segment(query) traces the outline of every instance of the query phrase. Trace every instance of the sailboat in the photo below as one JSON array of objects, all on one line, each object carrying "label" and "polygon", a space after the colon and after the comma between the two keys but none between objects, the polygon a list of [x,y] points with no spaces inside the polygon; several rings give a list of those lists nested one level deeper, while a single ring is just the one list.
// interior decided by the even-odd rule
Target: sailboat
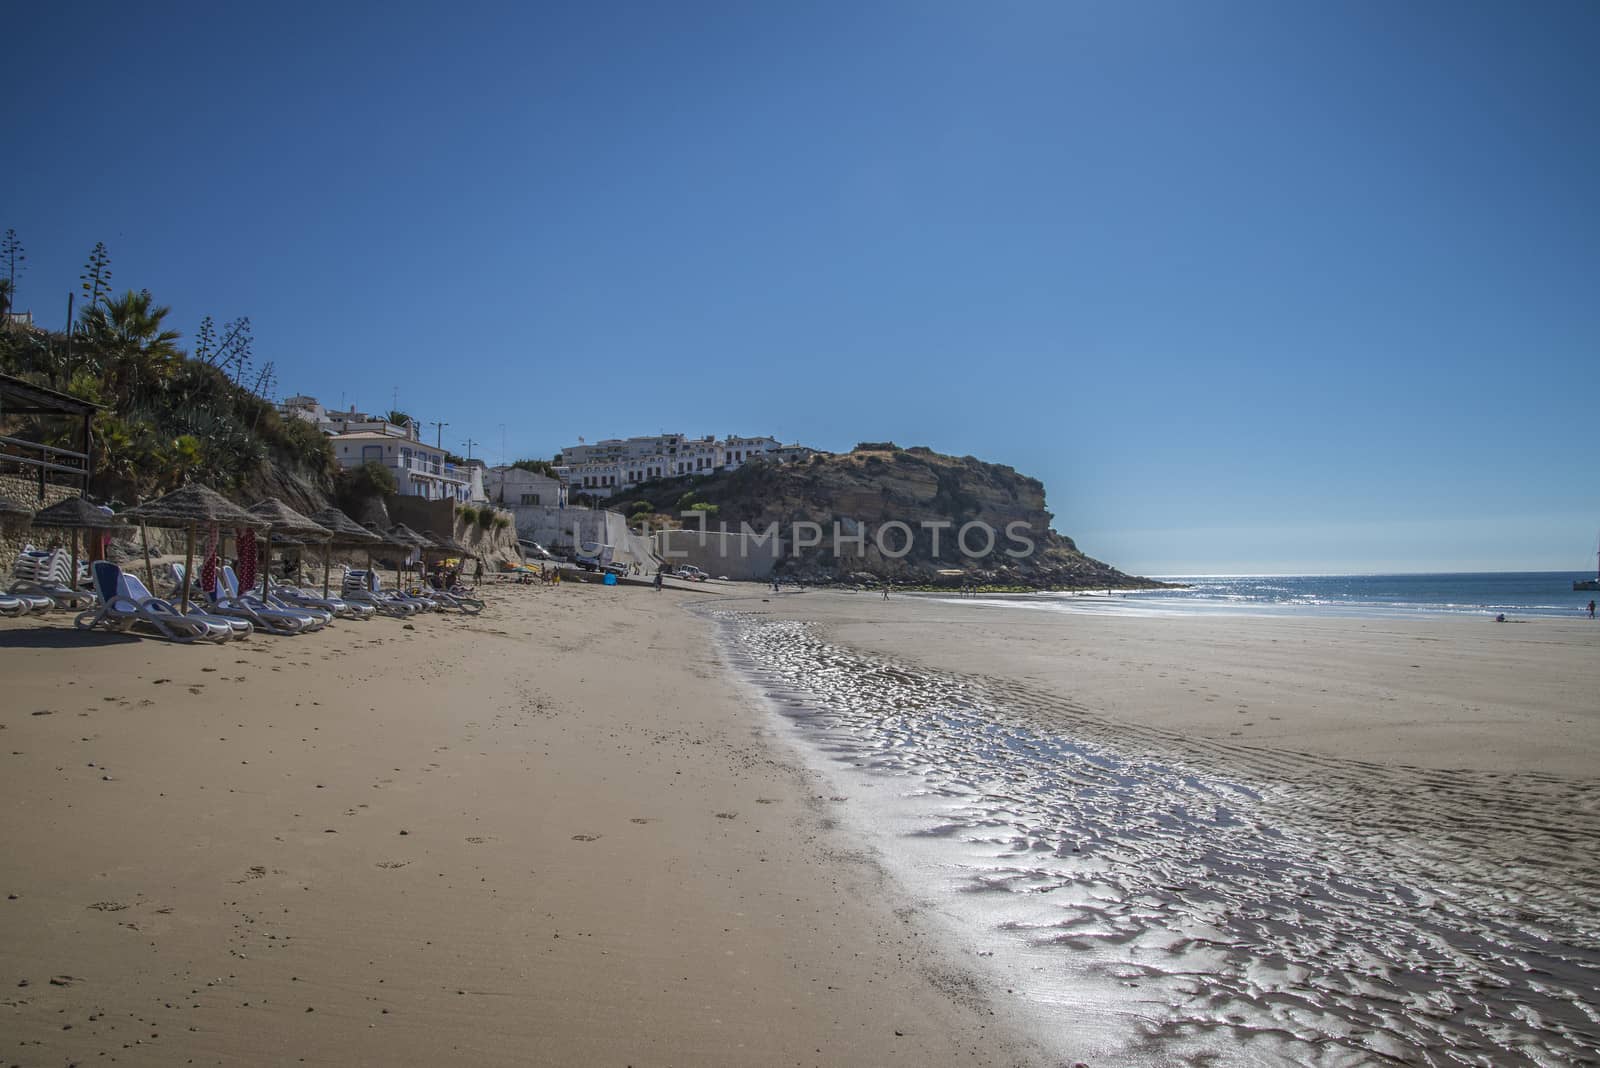
[{"label": "sailboat", "polygon": [[1597,566],[1595,579],[1581,580],[1574,580],[1573,585],[1573,591],[1600,591],[1600,551],[1597,551]]}]

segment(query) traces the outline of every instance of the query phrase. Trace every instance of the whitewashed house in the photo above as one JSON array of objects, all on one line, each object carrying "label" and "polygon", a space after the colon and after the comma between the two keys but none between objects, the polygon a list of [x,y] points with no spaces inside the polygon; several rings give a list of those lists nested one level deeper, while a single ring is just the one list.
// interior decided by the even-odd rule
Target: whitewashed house
[{"label": "whitewashed house", "polygon": [[379,463],[394,475],[400,495],[420,497],[433,500],[444,499],[467,502],[471,491],[471,478],[467,472],[446,460],[443,450],[426,446],[410,438],[372,431],[333,434],[329,439],[336,459],[342,467],[353,468],[369,462]]}]

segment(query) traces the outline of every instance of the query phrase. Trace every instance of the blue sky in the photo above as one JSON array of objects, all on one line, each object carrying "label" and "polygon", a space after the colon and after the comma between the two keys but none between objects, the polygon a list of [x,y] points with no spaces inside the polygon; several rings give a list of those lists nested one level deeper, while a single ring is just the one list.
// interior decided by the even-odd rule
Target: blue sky
[{"label": "blue sky", "polygon": [[386,409],[449,422],[444,444],[490,457],[549,454],[582,435],[770,433],[831,449],[882,438],[1008,463],[1045,481],[1058,527],[1099,557],[1145,573],[1582,568],[1600,517],[1596,478],[1600,148],[1600,8],[1591,3],[1241,3],[920,3],[300,6],[34,5],[7,18],[7,150],[0,227],[15,226],[30,252],[18,304],[54,323],[94,241],[108,243],[116,285],[151,288],[188,336],[204,314],[253,317],[258,359],[275,361],[281,390]]}]

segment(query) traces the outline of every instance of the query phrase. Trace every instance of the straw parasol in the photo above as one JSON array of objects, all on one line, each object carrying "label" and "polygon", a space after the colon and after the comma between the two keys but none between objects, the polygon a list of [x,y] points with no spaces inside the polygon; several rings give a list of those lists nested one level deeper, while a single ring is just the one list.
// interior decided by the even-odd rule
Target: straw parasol
[{"label": "straw parasol", "polygon": [[273,533],[312,540],[331,539],[332,531],[286,505],[279,498],[267,498],[250,507],[249,513],[266,523],[267,535],[263,544],[258,546],[258,553],[265,553],[265,564],[261,567],[262,595],[264,599],[268,593]]},{"label": "straw parasol", "polygon": [[24,524],[30,520],[34,513],[25,507],[6,498],[0,497],[0,522]]},{"label": "straw parasol", "polygon": [[[407,553],[419,547],[418,542],[413,539],[403,539],[394,535],[392,531],[388,532],[383,531],[374,523],[364,524],[366,529],[380,539],[382,545],[403,550]],[[400,583],[401,567],[397,561],[396,568],[396,581]]]},{"label": "straw parasol", "polygon": [[362,527],[338,508],[330,506],[312,514],[308,517],[329,531],[331,536],[325,544],[324,561],[324,581],[323,594],[325,598],[329,596],[329,573],[331,569],[331,551],[335,546],[350,547],[365,547],[368,552],[368,570],[371,568],[370,546],[382,541],[380,536]]},{"label": "straw parasol", "polygon": [[204,485],[191,484],[153,501],[136,506],[121,514],[124,518],[159,527],[187,529],[186,559],[180,611],[188,612],[192,579],[195,530],[202,523],[224,524],[231,527],[260,528],[266,525],[261,518],[239,507]]},{"label": "straw parasol", "polygon": [[406,544],[408,548],[414,548],[418,550],[419,570],[422,561],[428,551],[436,547],[434,542],[427,536],[407,526],[403,523],[397,523],[388,532],[389,536],[399,542]]},{"label": "straw parasol", "polygon": [[123,528],[128,524],[122,518],[96,506],[81,497],[66,498],[34,514],[33,526],[72,530],[72,585],[76,587],[79,561],[79,530]]},{"label": "straw parasol", "polygon": [[[459,559],[458,574],[464,573],[466,559],[480,559],[479,555],[476,551],[449,535],[443,535],[430,531],[426,534],[432,538],[441,553],[452,554]],[[478,575],[482,575],[482,564],[480,560]]]}]

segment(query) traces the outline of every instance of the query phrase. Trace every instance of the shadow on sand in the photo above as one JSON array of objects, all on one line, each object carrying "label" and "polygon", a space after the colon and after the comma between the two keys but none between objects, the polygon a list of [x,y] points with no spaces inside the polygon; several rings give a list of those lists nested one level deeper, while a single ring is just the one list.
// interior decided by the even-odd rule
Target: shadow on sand
[{"label": "shadow on sand", "polygon": [[38,626],[0,629],[0,649],[58,649],[91,648],[126,644],[142,640],[146,636],[138,633],[118,633],[99,630],[80,630],[72,627]]}]

